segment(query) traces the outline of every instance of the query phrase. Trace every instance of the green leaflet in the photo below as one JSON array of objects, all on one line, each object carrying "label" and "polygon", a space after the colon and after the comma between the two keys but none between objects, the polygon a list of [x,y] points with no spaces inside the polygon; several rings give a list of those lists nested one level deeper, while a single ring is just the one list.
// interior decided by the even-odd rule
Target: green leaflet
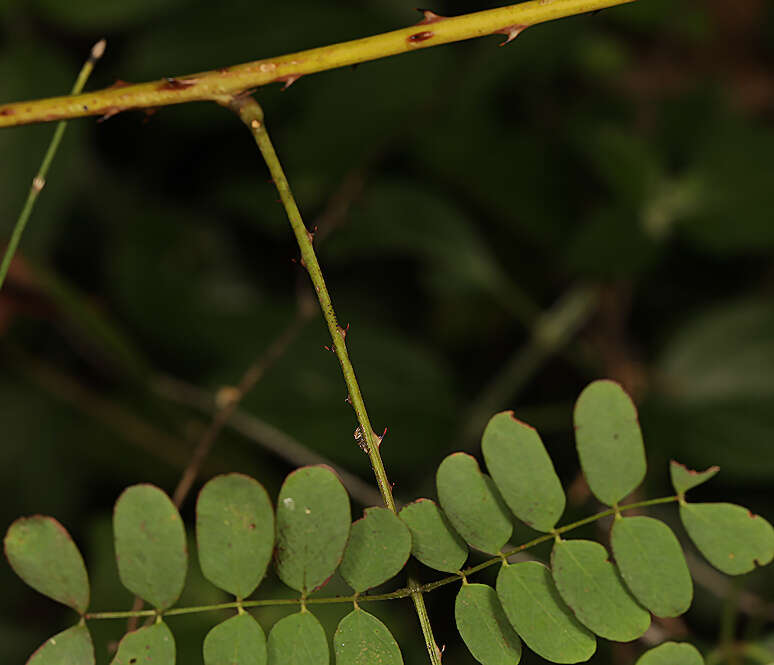
[{"label": "green leaflet", "polygon": [[543,658],[555,663],[576,663],[588,660],[596,651],[596,640],[593,634],[580,624],[571,611],[562,600],[555,586],[547,567],[538,562],[530,561],[501,567],[496,584],[497,595],[508,618],[517,633],[530,649]]},{"label": "green leaflet", "polygon": [[365,509],[363,518],[354,522],[351,527],[349,540],[342,559],[339,571],[346,582],[357,592],[363,592],[386,581],[398,573],[405,565],[411,552],[411,534],[405,524],[391,511],[385,508],[375,507]]},{"label": "green leaflet", "polygon": [[266,640],[263,630],[254,618],[248,612],[230,618],[212,628],[206,636],[203,646],[204,665],[267,665],[267,653]]},{"label": "green leaflet", "polygon": [[209,581],[241,599],[250,595],[262,580],[272,556],[275,536],[274,513],[270,500],[264,488],[256,480],[241,474],[233,473],[212,478],[200,491],[196,507],[196,531],[199,557],[202,573]]},{"label": "green leaflet", "polygon": [[591,383],[583,390],[575,405],[574,418],[576,443],[582,469],[592,492],[602,502],[612,507],[637,487],[645,476],[646,463],[642,436],[634,404],[619,384],[609,380],[600,380]]},{"label": "green leaflet", "polygon": [[471,546],[488,553],[498,553],[508,541],[512,533],[512,526],[508,511],[490,478],[481,473],[476,459],[466,453],[455,453],[446,457],[437,470],[436,481],[440,504],[452,525]]},{"label": "green leaflet", "polygon": [[671,459],[670,464],[670,473],[672,484],[677,494],[681,496],[691,489],[709,480],[717,474],[719,470],[719,466],[713,466],[702,472],[694,471]]},{"label": "green leaflet", "polygon": [[88,609],[90,593],[88,576],[81,554],[67,531],[58,521],[51,517],[38,515],[30,517],[19,518],[10,525],[4,539],[4,544],[6,556],[15,573],[27,584],[41,593],[74,609],[82,615]]},{"label": "green leaflet", "polygon": [[420,562],[433,569],[446,572],[458,572],[464,564],[468,556],[468,549],[466,543],[453,528],[440,508],[430,499],[420,498],[407,505],[400,511],[399,516],[409,528],[412,538],[412,553]]},{"label": "green leaflet", "polygon": [[163,621],[150,626],[141,628],[124,636],[119,644],[116,655],[110,665],[143,665],[147,664],[158,665],[174,665],[176,656],[175,642],[172,633]]},{"label": "green leaflet", "polygon": [[181,518],[174,504],[161,489],[148,484],[130,486],[121,495],[115,505],[113,520],[116,556],[121,583],[128,589],[159,609],[166,609],[175,603],[183,589],[188,565],[186,538]]},{"label": "green leaflet", "polygon": [[681,546],[671,529],[661,521],[644,516],[616,518],[611,531],[611,543],[616,562],[629,589],[639,602],[658,617],[675,617],[685,612],[690,606],[693,595],[693,584]]},{"label": "green leaflet", "polygon": [[681,502],[680,507],[680,517],[692,541],[710,563],[724,573],[731,575],[739,575],[753,570],[756,565],[763,566],[769,563],[774,557],[774,531],[768,521],[743,507],[728,503],[691,503]]},{"label": "green leaflet", "polygon": [[314,615],[308,611],[303,611],[289,615],[278,621],[273,627],[269,634],[267,645],[268,665],[328,665],[330,661],[329,648],[324,630]]},{"label": "green leaflet", "polygon": [[399,647],[387,627],[377,618],[361,609],[357,606],[352,612],[343,617],[338,626],[334,635],[334,648],[336,659],[336,665],[403,665],[403,660]]},{"label": "green leaflet", "polygon": [[455,603],[455,618],[460,635],[473,656],[483,665],[517,665],[521,657],[521,641],[509,623],[494,589],[485,584],[464,584],[459,591]]},{"label": "green leaflet", "polygon": [[340,563],[349,534],[351,517],[348,494],[338,478],[330,468],[323,466],[308,466],[300,468],[288,475],[280,490],[277,507],[277,543],[275,559],[279,577],[291,588],[308,593],[325,584]]},{"label": "green leaflet", "polygon": [[552,571],[554,580],[561,596],[581,623],[598,635],[611,640],[623,642],[634,640],[644,634],[650,624],[650,614],[639,605],[625,587],[616,568],[608,559],[607,551],[600,543],[584,540],[563,540],[555,543],[552,553]]},{"label": "green leaflet", "polygon": [[694,646],[687,643],[665,642],[658,646],[647,651],[637,660],[635,665],[704,665],[704,659]]},{"label": "green leaflet", "polygon": [[537,431],[514,417],[513,412],[505,412],[496,415],[491,419],[485,429],[482,440],[482,450],[488,470],[506,503],[516,517],[536,530],[547,532],[554,528],[565,508],[565,495],[550,458]]},{"label": "green leaflet", "polygon": [[26,665],[94,665],[95,661],[94,647],[88,628],[84,625],[76,625],[50,638],[40,647],[35,652],[28,660]]}]

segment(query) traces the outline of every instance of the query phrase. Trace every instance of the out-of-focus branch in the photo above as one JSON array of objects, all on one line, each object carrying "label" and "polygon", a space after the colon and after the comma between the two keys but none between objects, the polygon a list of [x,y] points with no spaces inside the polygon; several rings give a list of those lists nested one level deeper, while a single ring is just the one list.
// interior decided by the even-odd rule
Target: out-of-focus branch
[{"label": "out-of-focus branch", "polygon": [[176,506],[181,506],[192,486],[203,462],[209,453],[218,435],[235,412],[244,395],[250,391],[270,367],[281,357],[314,312],[307,307],[301,306],[293,321],[280,334],[267,349],[247,370],[236,387],[230,387],[221,393],[222,398],[215,411],[211,422],[201,437],[176,487],[172,498]]},{"label": "out-of-focus branch", "polygon": [[[0,267],[0,289],[1,289],[29,218],[37,200],[46,183],[46,176],[60,144],[67,125],[67,121],[59,121],[38,172],[32,181],[28,196],[15,225]],[[71,90],[71,94],[77,94],[81,92],[96,63],[104,54],[106,43],[104,39],[94,45],[87,60],[84,64]]]},{"label": "out-of-focus branch", "polygon": [[477,446],[484,427],[494,412],[501,408],[521,390],[548,358],[562,351],[568,343],[594,312],[598,298],[597,289],[582,284],[573,288],[562,296],[555,305],[541,314],[534,323],[530,337],[526,344],[515,353],[471,406],[463,420],[464,424],[456,445],[471,450]]},{"label": "out-of-focus branch", "polygon": [[[308,448],[293,437],[265,421],[237,408],[232,414],[226,425],[263,449],[294,466],[325,464],[334,469],[353,498],[365,506],[377,505],[382,501],[379,493],[370,485],[357,476],[339,466],[331,460]],[[158,396],[176,403],[186,405],[204,413],[212,413],[217,411],[217,396],[195,386],[168,376],[160,376],[153,383],[153,390]]]}]

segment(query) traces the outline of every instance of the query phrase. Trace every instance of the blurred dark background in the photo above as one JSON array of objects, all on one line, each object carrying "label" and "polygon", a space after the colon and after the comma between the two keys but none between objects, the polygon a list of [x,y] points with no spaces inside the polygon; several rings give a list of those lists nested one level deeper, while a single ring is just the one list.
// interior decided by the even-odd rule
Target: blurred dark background
[{"label": "blurred dark background", "polygon": [[[667,463],[672,457],[696,469],[719,463],[720,476],[694,492],[694,500],[729,500],[774,517],[774,127],[774,5],[764,0],[642,0],[634,4],[531,28],[505,49],[494,36],[303,78],[284,92],[278,84],[257,91],[276,145],[309,226],[319,225],[318,249],[376,431],[390,426],[381,451],[399,501],[434,495],[434,472],[444,455],[462,448],[478,453],[478,437],[489,415],[508,408],[540,430],[570,497],[564,523],[598,510],[579,477],[571,424],[572,401],[589,380],[609,376],[623,383],[640,406],[650,471],[637,499],[670,494]],[[254,144],[235,116],[205,103],[72,122],[0,298],[0,414],[0,524],[34,512],[54,515],[74,534],[91,570],[94,610],[129,608],[132,596],[118,584],[110,531],[111,506],[124,486],[148,480],[171,493],[209,418],[204,409],[223,386],[236,384],[244,371],[296,317],[298,297],[309,290],[287,222]],[[404,27],[419,19],[412,4],[399,0],[254,2],[186,0],[1,0],[0,10],[0,102],[65,94],[94,41],[106,36],[109,46],[87,87],[181,75]],[[259,478],[274,498],[285,474],[302,462],[283,435],[371,483],[369,463],[352,438],[355,420],[320,316],[307,324],[241,405],[241,431],[224,430],[203,466],[199,483],[219,472],[239,470]],[[624,646],[600,641],[595,665],[629,664],[648,645],[667,638],[694,641],[706,655],[725,629],[774,656],[774,576],[769,568],[730,582],[707,566],[685,543],[697,584],[693,607],[681,620],[658,621],[642,641]],[[27,588],[2,564],[1,569],[0,660],[17,664],[75,616]],[[0,236],[7,239],[53,129],[50,125],[0,131]],[[411,604],[400,602],[368,605],[393,628],[408,665],[427,662]],[[426,599],[448,665],[472,663],[452,624],[454,588],[447,587]],[[202,636],[220,617],[205,614],[174,620],[180,664],[200,663]],[[201,578],[194,555],[183,604],[218,602],[224,597]],[[92,622],[99,663],[106,663],[125,622]],[[442,15],[493,7],[487,2],[450,0],[430,7]],[[332,632],[345,606],[314,611]],[[258,590],[261,596],[291,594],[272,578]],[[685,539],[672,505],[657,512]],[[256,613],[267,630],[285,609]],[[607,538],[605,524],[577,534]],[[193,494],[181,510],[191,524]],[[345,584],[333,580],[330,592],[347,593]],[[513,542],[530,538],[522,526]]]}]

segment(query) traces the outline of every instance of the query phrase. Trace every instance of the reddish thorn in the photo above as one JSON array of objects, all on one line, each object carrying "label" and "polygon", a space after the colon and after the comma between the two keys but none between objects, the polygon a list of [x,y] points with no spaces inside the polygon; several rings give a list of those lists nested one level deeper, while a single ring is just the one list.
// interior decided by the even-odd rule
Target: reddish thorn
[{"label": "reddish thorn", "polygon": [[434,36],[434,32],[430,31],[424,31],[417,33],[413,34],[408,37],[407,40],[410,44],[425,41],[432,38]]},{"label": "reddish thorn", "polygon": [[506,35],[506,40],[498,45],[500,46],[504,46],[512,41],[517,37],[529,26],[522,24],[515,24],[513,25],[507,26],[499,30],[495,31],[491,34],[502,34]]},{"label": "reddish thorn", "polygon": [[418,25],[434,23],[445,18],[430,10],[418,8],[416,9],[423,14],[423,18],[418,22]]},{"label": "reddish thorn", "polygon": [[165,77],[163,83],[157,88],[160,90],[182,90],[193,86],[197,83],[198,79],[180,79],[172,77]]},{"label": "reddish thorn", "polygon": [[342,328],[341,326],[337,326],[338,331],[342,338],[343,339],[345,339],[349,329],[349,324],[347,324],[346,328]]},{"label": "reddish thorn", "polygon": [[131,83],[123,80],[121,79],[116,79],[114,83],[109,86],[109,89],[125,87],[131,85]]},{"label": "reddish thorn", "polygon": [[0,111],[0,115],[5,116],[9,116],[15,114],[15,110],[11,108],[5,108],[1,110]]},{"label": "reddish thorn", "polygon": [[280,81],[284,81],[284,85],[282,89],[283,91],[287,89],[301,77],[301,75],[290,75],[292,76],[281,77],[276,80]]},{"label": "reddish thorn", "polygon": [[105,121],[118,114],[122,110],[116,107],[112,107],[106,111],[107,112],[96,121],[99,123],[101,123]]}]

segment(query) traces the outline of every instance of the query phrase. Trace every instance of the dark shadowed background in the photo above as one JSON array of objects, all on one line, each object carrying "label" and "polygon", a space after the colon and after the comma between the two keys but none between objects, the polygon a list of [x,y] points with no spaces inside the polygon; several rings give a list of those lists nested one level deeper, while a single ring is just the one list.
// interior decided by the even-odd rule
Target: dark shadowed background
[{"label": "dark shadowed background", "polygon": [[[501,50],[494,36],[303,78],[283,93],[278,84],[258,90],[275,143],[308,224],[321,226],[317,246],[375,428],[390,427],[381,451],[399,501],[434,495],[434,471],[447,453],[464,448],[478,453],[478,438],[489,414],[508,408],[540,430],[570,497],[564,523],[598,510],[580,478],[572,434],[572,403],[584,384],[598,377],[622,382],[639,404],[650,470],[637,499],[669,494],[667,461],[672,457],[696,469],[719,463],[719,477],[694,492],[697,500],[734,500],[772,519],[774,494],[774,5],[763,0],[642,0],[632,5],[535,27]],[[249,135],[234,116],[211,103],[72,121],[0,299],[0,526],[32,512],[53,515],[69,528],[84,553],[92,578],[94,610],[127,609],[132,596],[118,584],[110,527],[112,504],[124,486],[147,480],[171,493],[208,419],[191,405],[232,384],[295,317],[298,290],[308,287],[284,213]],[[0,0],[0,102],[66,93],[92,43],[105,36],[109,44],[88,88],[181,75],[404,27],[419,17],[404,0],[258,2],[185,0]],[[202,469],[200,480],[234,469],[257,477],[273,497],[294,463],[267,451],[267,442],[288,451],[283,434],[372,483],[369,463],[351,436],[356,424],[321,318],[315,316],[242,403],[243,432],[224,431]],[[774,577],[770,568],[738,579],[730,602],[727,582],[686,546],[697,584],[693,607],[682,619],[656,622],[644,641],[621,646],[601,641],[595,665],[629,665],[646,646],[666,638],[693,640],[706,654],[718,641],[723,613],[740,608],[738,634],[774,651]],[[72,623],[74,616],[23,585],[4,562],[1,566],[0,661],[19,664],[48,636]],[[52,130],[50,125],[0,131],[0,239],[7,240]],[[402,601],[368,606],[393,629],[409,665],[427,662],[412,605]],[[473,663],[452,625],[453,586],[426,599],[446,665]],[[221,616],[206,614],[172,620],[181,664],[200,664],[202,636]],[[182,605],[220,602],[225,597],[201,578],[194,555]],[[93,622],[99,664],[109,662],[110,645],[125,629],[124,621]],[[439,14],[463,13],[493,6],[485,2],[456,0],[432,5]],[[346,606],[315,610],[331,634]],[[257,593],[287,597],[292,593],[272,577]],[[265,609],[256,614],[266,630],[284,611]],[[672,505],[657,513],[685,537]],[[584,533],[605,540],[607,524]],[[345,583],[333,579],[332,593],[348,593]],[[190,526],[194,496],[182,508]],[[512,542],[531,537],[522,526]]]}]

